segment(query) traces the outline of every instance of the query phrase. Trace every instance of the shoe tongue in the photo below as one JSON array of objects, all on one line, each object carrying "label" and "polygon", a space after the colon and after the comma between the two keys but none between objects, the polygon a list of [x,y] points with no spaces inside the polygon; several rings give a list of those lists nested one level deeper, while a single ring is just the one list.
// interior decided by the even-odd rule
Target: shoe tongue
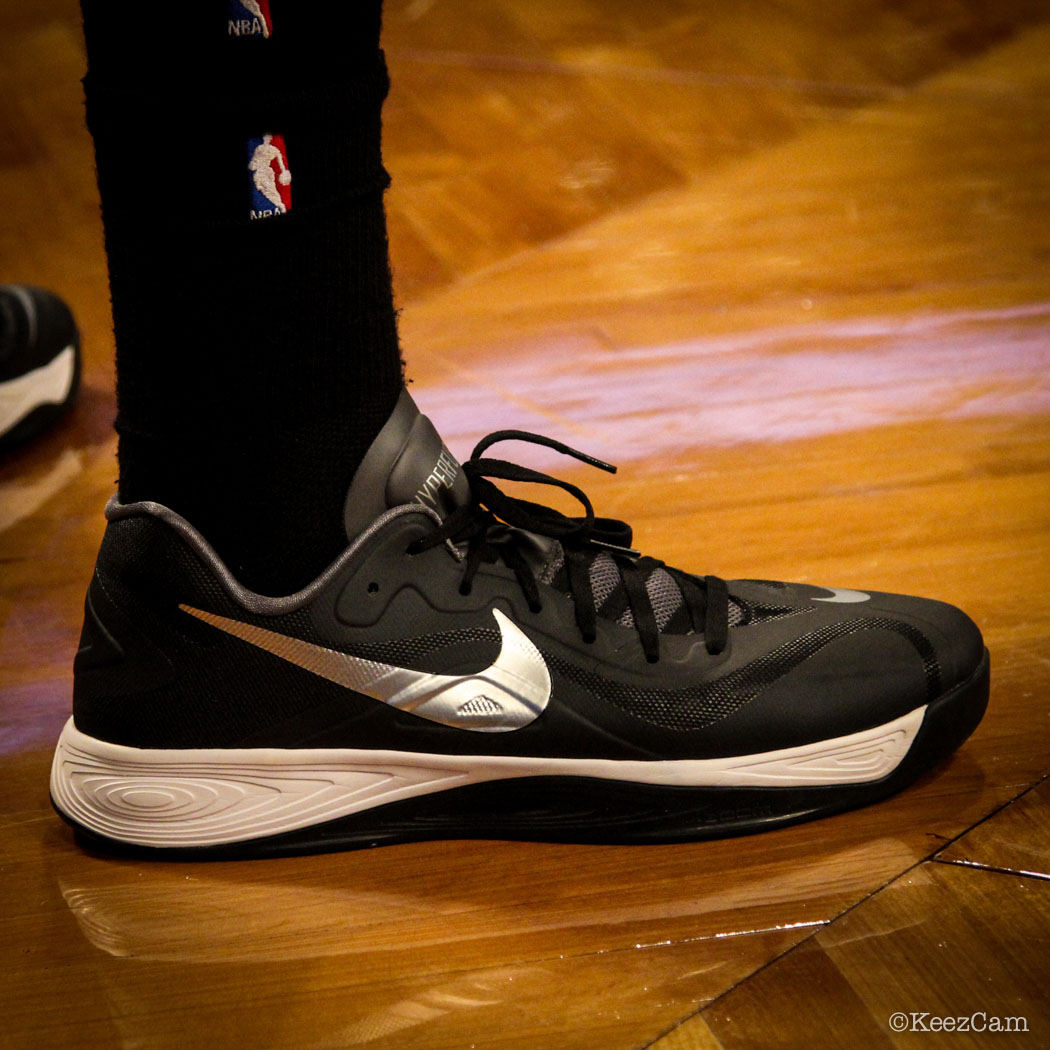
[{"label": "shoe tongue", "polygon": [[348,538],[352,541],[382,513],[393,507],[416,502],[433,510],[443,518],[452,510],[468,501],[470,497],[469,485],[460,465],[444,444],[431,421],[423,415],[405,389],[401,394],[393,411],[358,468],[348,491],[344,509],[344,520]]}]

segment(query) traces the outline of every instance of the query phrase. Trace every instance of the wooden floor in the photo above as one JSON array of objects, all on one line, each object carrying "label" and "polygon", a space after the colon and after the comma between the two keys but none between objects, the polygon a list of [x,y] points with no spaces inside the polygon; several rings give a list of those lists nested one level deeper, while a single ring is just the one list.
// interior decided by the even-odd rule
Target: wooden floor
[{"label": "wooden floor", "polygon": [[[923,593],[961,604],[980,622],[993,654],[992,706],[976,735],[952,760],[902,795],[875,808],[753,838],[673,847],[608,848],[490,842],[421,844],[323,857],[203,866],[141,863],[84,855],[47,805],[52,743],[67,715],[80,609],[115,476],[113,349],[90,144],[81,122],[82,44],[71,0],[0,1],[0,279],[47,284],[69,298],[85,331],[86,389],[76,414],[47,438],[0,463],[0,1045],[16,1048],[508,1048],[594,1050],[801,1047],[1050,1047],[1050,265],[1050,1],[858,0],[820,7],[805,0],[704,5],[675,0],[389,0],[384,37],[395,87],[385,112],[391,233],[405,349],[417,398],[462,455],[481,434],[504,424],[544,431],[621,464],[619,476],[569,470],[606,514],[629,518],[646,549],[691,570]],[[943,1017],[1026,1018],[1027,1034],[893,1032],[896,1012]]]}]

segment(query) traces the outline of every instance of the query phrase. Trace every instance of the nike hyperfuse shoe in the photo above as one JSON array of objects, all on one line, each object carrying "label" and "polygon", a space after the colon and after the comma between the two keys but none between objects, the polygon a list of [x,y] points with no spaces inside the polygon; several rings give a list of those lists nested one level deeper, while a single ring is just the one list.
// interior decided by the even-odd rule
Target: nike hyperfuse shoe
[{"label": "nike hyperfuse shoe", "polygon": [[[988,699],[988,657],[977,627],[958,609],[932,600],[831,588],[689,575],[631,550],[631,531],[625,523],[595,518],[585,494],[575,486],[484,454],[494,441],[524,437],[605,467],[551,440],[509,431],[489,436],[460,467],[406,392],[357,473],[346,500],[347,551],[309,586],[285,598],[246,591],[191,524],[160,504],[111,505],[75,664],[74,714],[60,735],[50,787],[58,812],[94,842],[200,857],[269,855],[435,838],[469,837],[616,843],[668,842],[758,831],[866,804],[895,792],[954,749],[975,729]],[[499,479],[556,484],[579,498],[585,514],[573,518],[502,492]]]}]

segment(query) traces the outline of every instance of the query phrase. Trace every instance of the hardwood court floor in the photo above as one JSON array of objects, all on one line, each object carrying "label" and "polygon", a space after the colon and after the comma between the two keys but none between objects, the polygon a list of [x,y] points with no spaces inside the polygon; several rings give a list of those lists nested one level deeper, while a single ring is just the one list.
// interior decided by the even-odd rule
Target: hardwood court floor
[{"label": "hardwood court floor", "polygon": [[[47,776],[53,742],[66,716],[81,604],[115,475],[111,343],[101,232],[78,85],[84,61],[72,2],[0,3],[0,279],[48,284],[71,300],[86,336],[86,389],[77,413],[48,438],[0,464],[0,923],[0,1045],[23,1048],[659,1048],[1050,1046],[1050,360],[1050,3],[1025,0],[852,0],[822,12],[802,0],[721,5],[617,0],[388,0],[385,40],[395,87],[385,114],[392,247],[412,389],[460,455],[498,425],[542,430],[622,465],[617,477],[569,469],[604,513],[631,519],[644,549],[696,571],[928,593],[964,606],[981,624],[993,654],[993,699],[983,725],[955,758],[882,806],[754,838],[638,849],[482,842],[420,844],[332,856],[222,865],[144,864],[83,854],[47,806]],[[1027,1034],[894,1033],[888,1019],[896,1012],[1027,1018]]]}]

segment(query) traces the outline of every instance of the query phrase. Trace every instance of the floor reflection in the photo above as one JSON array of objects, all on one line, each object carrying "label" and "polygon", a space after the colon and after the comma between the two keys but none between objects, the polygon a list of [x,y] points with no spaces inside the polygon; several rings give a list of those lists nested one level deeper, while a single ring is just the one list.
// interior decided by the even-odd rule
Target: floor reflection
[{"label": "floor reflection", "polygon": [[[750,934],[745,923],[727,927],[734,891],[704,894],[698,885],[681,882],[677,893],[641,901],[617,887],[560,900],[564,885],[530,885],[528,870],[518,870],[523,882],[502,890],[487,868],[502,849],[499,845],[435,846],[429,882],[421,878],[418,855],[406,867],[418,877],[384,891],[374,881],[400,870],[398,850],[343,858],[303,858],[292,864],[146,865],[70,853],[55,880],[62,899],[91,948],[90,962],[123,1046],[161,1050],[178,1045],[320,1048],[365,1045],[437,1047],[490,1046],[510,1030],[519,1038],[531,1030],[542,1047],[589,1047],[600,1032],[603,1047],[633,1047],[658,1019],[670,1026],[744,974],[805,935],[811,922]],[[804,901],[787,902],[788,888],[773,875],[736,887],[736,904],[755,894],[794,914],[807,911]],[[637,851],[582,851],[582,873],[596,856],[606,865],[619,852],[629,870],[642,858]],[[666,937],[659,916],[677,915],[681,937]],[[710,908],[719,937],[688,916]]]},{"label": "floor reflection", "polygon": [[[867,318],[769,329],[667,344],[614,349],[599,342],[573,342],[570,348],[553,338],[517,354],[496,353],[474,367],[460,368],[449,354],[452,375],[430,380],[418,393],[421,408],[439,422],[452,450],[465,454],[480,435],[505,426],[508,412],[525,428],[551,434],[614,462],[676,456],[697,448],[764,441],[778,443],[928,418],[961,419],[992,415],[1025,416],[1050,410],[1050,343],[1046,342],[1050,303],[1029,306],[998,310],[939,312],[902,319]],[[557,455],[529,451],[539,462],[557,463]]]},{"label": "floor reflection", "polygon": [[909,855],[905,844],[885,838],[811,859],[813,867],[792,877],[783,866],[750,865],[739,855],[735,878],[722,878],[717,869],[731,863],[733,844],[711,843],[697,847],[696,879],[661,880],[660,851],[531,847],[550,855],[536,859],[516,844],[443,844],[283,862],[148,865],[69,852],[55,880],[62,899],[91,948],[90,963],[124,1047],[294,1047],[300,1050],[363,1045],[430,1048],[494,1045],[509,1031],[546,1048],[632,1047],[659,1022],[668,1027],[819,927],[838,907],[825,894],[856,893],[849,884],[876,865],[899,869]]}]

